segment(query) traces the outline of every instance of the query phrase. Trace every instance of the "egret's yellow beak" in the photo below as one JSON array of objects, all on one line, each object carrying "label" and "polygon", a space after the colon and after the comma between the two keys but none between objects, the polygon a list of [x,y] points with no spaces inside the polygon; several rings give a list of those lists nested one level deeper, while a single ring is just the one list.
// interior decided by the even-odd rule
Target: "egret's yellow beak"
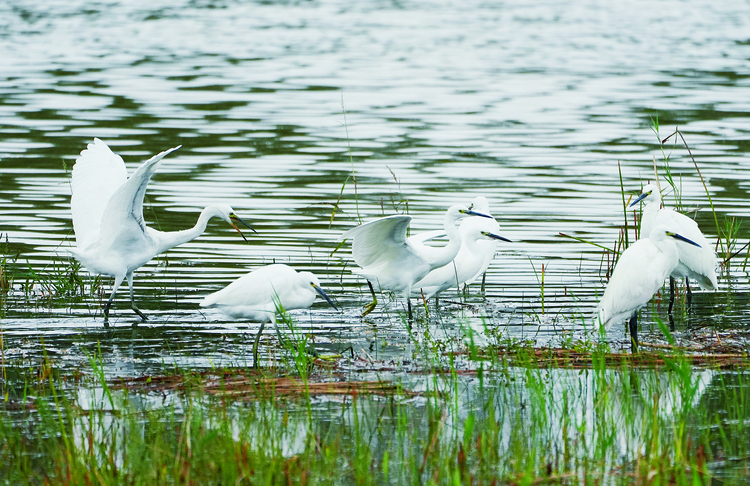
[{"label": "egret's yellow beak", "polygon": [[240,223],[252,231],[257,234],[257,232],[249,225],[236,215],[237,214],[232,213],[229,217],[230,217],[230,223],[235,230],[241,235],[247,243],[247,239],[234,222],[236,221]]}]

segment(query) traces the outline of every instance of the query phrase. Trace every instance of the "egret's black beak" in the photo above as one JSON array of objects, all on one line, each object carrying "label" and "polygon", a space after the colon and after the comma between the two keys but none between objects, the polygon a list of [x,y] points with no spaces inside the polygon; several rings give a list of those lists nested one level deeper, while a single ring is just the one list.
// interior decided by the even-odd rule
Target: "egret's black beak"
[{"label": "egret's black beak", "polygon": [[313,283],[311,283],[311,285],[333,308],[338,311],[339,310],[334,303],[321,288]]},{"label": "egret's black beak", "polygon": [[257,232],[249,225],[240,218],[233,213],[229,215],[231,223],[231,224],[236,231],[241,235],[247,243],[247,239],[234,222],[236,221],[240,223],[252,231],[257,234]]},{"label": "egret's black beak", "polygon": [[701,248],[701,246],[695,242],[679,234],[667,231],[666,235],[671,237],[685,242],[695,246]]},{"label": "egret's black beak", "polygon": [[482,213],[476,212],[470,209],[466,209],[468,210],[458,210],[462,213],[471,216],[476,216],[494,219],[492,216]]},{"label": "egret's black beak", "polygon": [[482,231],[483,235],[489,238],[507,242],[512,242],[512,241],[502,236],[498,235],[488,232]]},{"label": "egret's black beak", "polygon": [[646,197],[651,194],[650,192],[648,193],[643,193],[638,196],[629,206],[629,207],[633,207],[634,206]]}]

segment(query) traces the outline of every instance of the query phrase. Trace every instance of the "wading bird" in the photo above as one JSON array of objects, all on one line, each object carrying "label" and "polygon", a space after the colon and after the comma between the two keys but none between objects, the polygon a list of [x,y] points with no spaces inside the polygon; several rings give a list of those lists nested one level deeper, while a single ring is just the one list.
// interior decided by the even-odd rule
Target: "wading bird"
[{"label": "wading bird", "polygon": [[113,276],[115,280],[111,294],[104,308],[104,326],[108,326],[109,311],[117,290],[126,277],[128,280],[132,310],[146,321],[146,317],[135,304],[133,290],[133,272],[157,255],[171,248],[192,240],[201,235],[212,217],[219,217],[234,227],[244,237],[234,221],[253,229],[233,213],[233,208],[225,204],[208,205],[201,213],[195,227],[181,231],[163,232],[146,226],[143,216],[143,201],[147,185],[163,157],[179,148],[179,146],[160,153],[146,161],[128,178],[126,167],[121,157],[112,152],[104,142],[97,138],[80,155],[73,167],[71,209],[77,247],[70,252],[92,273]]},{"label": "wading bird", "polygon": [[223,289],[207,296],[201,301],[200,306],[216,308],[228,317],[235,318],[248,318],[262,322],[256,337],[253,348],[254,366],[258,367],[258,343],[266,322],[272,321],[280,340],[282,339],[276,324],[276,311],[310,308],[318,294],[322,297],[335,309],[339,310],[320,286],[319,280],[310,272],[298,272],[284,264],[272,264],[252,271],[236,280]]},{"label": "wading bird", "polygon": [[[434,269],[412,286],[412,296],[418,296],[423,295],[426,300],[435,295],[437,305],[437,295],[441,292],[454,286],[458,288],[462,285],[468,285],[485,272],[495,255],[498,241],[510,242],[510,240],[498,235],[499,225],[496,220],[480,217],[467,217],[459,224],[459,231],[462,241],[460,249],[453,261],[442,267]],[[482,196],[477,196],[472,202],[470,209],[490,216],[488,201]],[[444,235],[444,231],[423,232],[409,239],[424,242]]]},{"label": "wading bird", "polygon": [[685,277],[687,291],[688,307],[690,304],[692,295],[689,282],[690,277],[695,279],[703,290],[714,290],[718,288],[716,269],[717,258],[712,246],[702,233],[694,220],[669,208],[661,208],[662,199],[658,187],[654,184],[648,184],[643,189],[641,195],[630,204],[630,208],[643,201],[644,205],[641,223],[641,235],[648,237],[652,229],[658,225],[665,225],[682,235],[697,243],[699,247],[688,245],[678,245],[679,263],[670,276],[670,302],[668,312],[672,312],[674,297],[675,278]]},{"label": "wading bird", "polygon": [[376,284],[380,289],[393,291],[407,300],[408,305],[409,319],[412,319],[410,296],[413,285],[432,270],[446,265],[454,259],[461,247],[461,236],[455,223],[467,216],[478,216],[492,219],[492,217],[469,209],[461,205],[454,205],[449,208],[444,219],[444,231],[450,241],[443,247],[426,246],[417,239],[407,238],[406,233],[412,217],[407,215],[394,215],[378,219],[348,230],[339,239],[352,239],[352,254],[355,261],[362,269],[352,271],[367,279],[374,301],[365,307],[362,317],[370,313],[378,303],[372,283]]},{"label": "wading bird", "polygon": [[[637,311],[649,302],[652,297],[662,286],[665,280],[675,269],[679,262],[678,247],[690,245],[700,248],[697,243],[671,230],[668,226],[660,225],[651,230],[648,238],[641,238],[624,251],[618,260],[598,307],[594,326],[603,325],[607,330],[612,324],[628,319],[632,348],[637,352]],[[674,240],[681,240],[680,244]]]}]

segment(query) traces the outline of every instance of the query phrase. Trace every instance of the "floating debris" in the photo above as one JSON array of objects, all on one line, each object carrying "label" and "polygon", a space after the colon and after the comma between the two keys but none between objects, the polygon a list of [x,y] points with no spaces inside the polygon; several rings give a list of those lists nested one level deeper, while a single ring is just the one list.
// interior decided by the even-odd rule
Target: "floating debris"
[{"label": "floating debris", "polygon": [[279,377],[269,377],[251,370],[220,372],[213,371],[165,376],[146,376],[135,378],[122,378],[115,380],[110,384],[111,388],[164,393],[178,391],[199,390],[216,397],[253,398],[286,397],[301,397],[325,395],[350,395],[415,396],[419,393],[405,390],[399,385],[385,381],[305,381],[287,376]]}]

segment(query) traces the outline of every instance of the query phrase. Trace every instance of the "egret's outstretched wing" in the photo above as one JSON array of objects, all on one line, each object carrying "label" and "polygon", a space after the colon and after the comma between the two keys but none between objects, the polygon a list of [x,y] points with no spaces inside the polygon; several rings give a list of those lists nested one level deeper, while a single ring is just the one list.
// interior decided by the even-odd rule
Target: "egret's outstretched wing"
[{"label": "egret's outstretched wing", "polygon": [[409,237],[408,240],[414,244],[423,244],[428,241],[447,236],[445,230],[435,230],[431,231],[421,232],[415,235]]},{"label": "egret's outstretched wing", "polygon": [[182,146],[178,146],[162,152],[154,156],[142,164],[112,196],[103,213],[100,231],[100,240],[103,248],[108,248],[122,231],[134,231],[133,225],[137,225],[143,233],[146,226],[142,215],[143,201],[147,186],[160,161],[167,155]]},{"label": "egret's outstretched wing", "polygon": [[106,207],[113,194],[127,181],[127,170],[121,157],[111,151],[102,140],[95,138],[93,143],[88,144],[86,149],[82,151],[73,168],[71,184],[72,188],[71,209],[77,247],[82,250],[98,240],[102,218]]},{"label": "egret's outstretched wing", "polygon": [[355,261],[359,266],[365,269],[378,263],[382,258],[390,255],[387,260],[393,260],[393,256],[401,252],[408,251],[409,245],[406,238],[406,233],[412,217],[407,215],[393,215],[369,222],[345,232],[340,238],[345,239],[353,239],[352,246],[352,254]]},{"label": "egret's outstretched wing", "polygon": [[207,296],[200,303],[200,307],[219,306],[240,306],[251,307],[272,304],[275,300],[277,293],[275,289],[281,290],[289,286],[296,272],[288,266],[279,264],[262,267],[243,276],[233,282],[223,289]]}]

